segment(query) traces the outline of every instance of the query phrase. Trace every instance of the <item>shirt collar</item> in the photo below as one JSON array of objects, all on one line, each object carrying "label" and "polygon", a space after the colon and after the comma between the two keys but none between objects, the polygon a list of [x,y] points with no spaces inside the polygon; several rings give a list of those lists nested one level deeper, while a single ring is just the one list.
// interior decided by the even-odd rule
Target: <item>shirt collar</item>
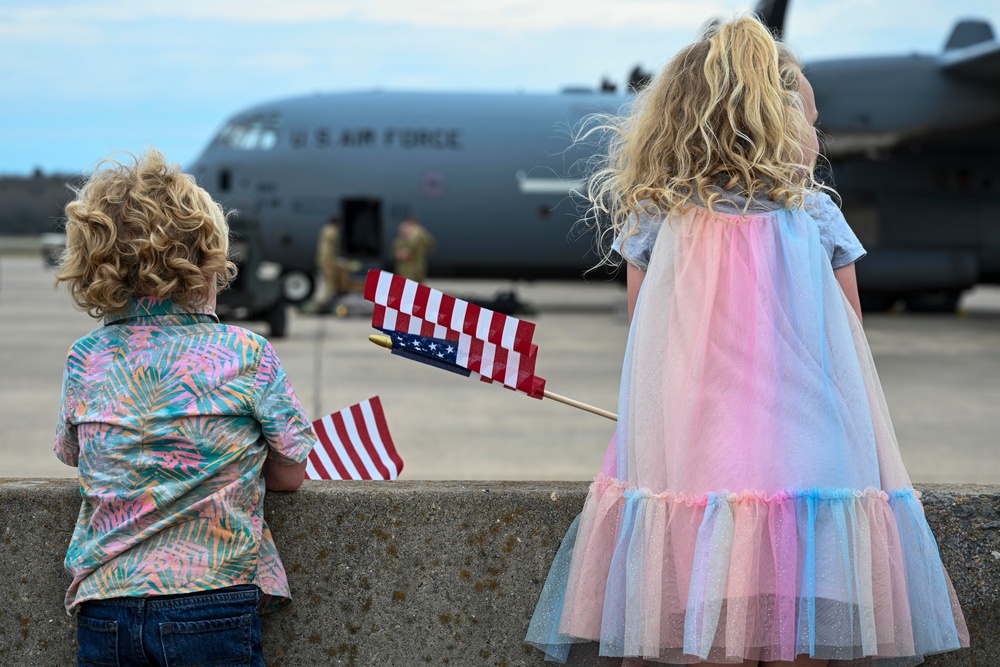
[{"label": "shirt collar", "polygon": [[153,297],[143,297],[130,300],[121,310],[105,315],[105,325],[126,323],[151,325],[156,324],[193,324],[203,322],[219,322],[219,318],[209,304],[181,306],[170,299],[157,299]]},{"label": "shirt collar", "polygon": [[[709,185],[707,189],[710,194],[718,193],[722,196],[713,206],[719,213],[734,214],[740,214],[745,211],[750,214],[775,211],[785,208],[784,200],[770,200],[766,192],[758,192],[752,198],[741,192],[728,190],[716,185]],[[692,194],[692,201],[697,205],[706,207],[695,190]]]}]

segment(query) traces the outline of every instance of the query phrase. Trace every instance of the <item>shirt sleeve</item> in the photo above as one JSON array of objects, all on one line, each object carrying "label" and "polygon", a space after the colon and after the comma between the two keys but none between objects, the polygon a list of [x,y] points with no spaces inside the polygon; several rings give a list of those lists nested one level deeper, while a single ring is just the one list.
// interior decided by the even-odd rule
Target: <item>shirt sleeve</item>
[{"label": "shirt sleeve", "polygon": [[303,462],[318,440],[302,406],[288,381],[281,363],[270,344],[265,341],[263,354],[258,367],[256,382],[258,399],[255,406],[255,417],[261,425],[262,433],[269,448],[269,456],[277,459],[284,464],[294,464]]},{"label": "shirt sleeve", "polygon": [[613,250],[623,257],[626,261],[640,269],[646,270],[661,226],[660,219],[641,211],[637,222],[634,214],[630,215],[629,222],[629,231],[634,227],[636,232],[626,238],[624,231],[617,236],[612,246]]},{"label": "shirt sleeve", "polygon": [[823,191],[812,195],[807,199],[805,207],[807,212],[815,219],[819,228],[820,240],[830,259],[833,268],[838,269],[856,262],[867,254],[865,249],[847,222],[840,209],[828,194]]},{"label": "shirt sleeve", "polygon": [[79,459],[79,444],[76,431],[76,427],[72,420],[74,409],[73,399],[70,387],[70,380],[69,363],[67,363],[63,376],[61,398],[56,428],[54,447],[55,454],[60,461],[69,466],[77,467]]}]

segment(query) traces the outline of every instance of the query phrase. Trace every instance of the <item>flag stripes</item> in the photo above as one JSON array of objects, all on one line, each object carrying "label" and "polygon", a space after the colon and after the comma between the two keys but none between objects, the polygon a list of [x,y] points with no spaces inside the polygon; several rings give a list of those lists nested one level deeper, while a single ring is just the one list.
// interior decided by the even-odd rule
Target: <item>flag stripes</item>
[{"label": "flag stripes", "polygon": [[[545,381],[534,374],[538,348],[532,341],[535,325],[481,307],[385,271],[371,270],[366,280],[365,298],[374,303],[372,326],[390,335],[394,333],[423,337],[427,345],[449,341],[456,345],[446,362],[469,371],[483,381],[500,383],[509,388],[539,399],[543,397]],[[402,355],[415,360],[429,360],[432,364],[441,366],[441,356],[433,357],[427,348],[411,345],[416,341],[408,340],[409,349]]]},{"label": "flag stripes", "polygon": [[[524,353],[528,352],[532,344],[535,325],[467,302],[385,271],[371,270],[367,276],[364,297],[375,304],[385,308],[381,312],[381,318],[395,318],[392,325],[382,326],[373,319],[373,326],[416,333],[409,330],[410,317],[462,334],[466,334],[498,346]],[[447,336],[430,333],[419,333],[439,338],[447,338]],[[390,315],[389,309],[397,312]]]},{"label": "flag stripes", "polygon": [[312,449],[307,460],[306,479],[372,480],[396,479],[403,468],[403,463],[396,450],[389,433],[380,400],[377,396],[312,422],[320,444]]}]

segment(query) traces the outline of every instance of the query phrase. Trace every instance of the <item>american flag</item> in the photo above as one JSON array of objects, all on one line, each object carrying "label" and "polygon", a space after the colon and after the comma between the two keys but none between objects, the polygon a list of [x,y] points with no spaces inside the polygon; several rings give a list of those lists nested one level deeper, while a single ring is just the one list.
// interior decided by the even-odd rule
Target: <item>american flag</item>
[{"label": "american flag", "polygon": [[[386,271],[370,270],[366,281],[364,297],[375,304],[371,325],[391,336],[404,334],[411,337],[400,348],[407,351],[396,353],[434,365],[445,342],[454,347],[454,359],[450,357],[452,350],[448,347],[449,363],[457,367],[448,369],[488,381],[500,383],[509,388],[542,399],[545,381],[534,374],[538,346],[532,343],[534,324],[483,308]],[[394,339],[394,352],[398,341]]]},{"label": "american flag", "polygon": [[317,420],[312,425],[320,443],[311,451],[307,460],[306,479],[365,480],[395,480],[403,469],[403,462],[396,450],[391,438],[380,400],[377,396]]}]

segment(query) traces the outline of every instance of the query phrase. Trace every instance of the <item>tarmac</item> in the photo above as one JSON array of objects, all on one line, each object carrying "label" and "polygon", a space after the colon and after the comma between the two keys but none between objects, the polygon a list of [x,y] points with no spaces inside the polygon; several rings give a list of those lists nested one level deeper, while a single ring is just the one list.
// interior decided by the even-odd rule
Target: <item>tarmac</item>
[{"label": "tarmac", "polygon": [[[272,342],[299,397],[312,419],[376,395],[381,397],[393,439],[404,461],[403,479],[586,480],[595,476],[614,428],[612,421],[548,400],[538,400],[396,357],[366,340],[372,331],[364,303],[352,300],[349,317],[307,315],[290,308],[288,337]],[[964,297],[961,315],[865,314],[865,326],[908,471],[915,482],[1000,483],[1000,287],[979,287]],[[72,342],[100,324],[74,308],[65,289],[53,289],[51,270],[29,249],[0,257],[0,477],[72,477],[76,472],[57,461],[51,451],[65,353]],[[521,300],[533,307],[539,353],[536,371],[552,391],[614,412],[627,330],[624,286],[597,281],[523,283],[514,286]],[[431,280],[429,284],[455,296],[490,296],[510,282]],[[268,326],[260,321],[237,323],[266,335]]]}]

